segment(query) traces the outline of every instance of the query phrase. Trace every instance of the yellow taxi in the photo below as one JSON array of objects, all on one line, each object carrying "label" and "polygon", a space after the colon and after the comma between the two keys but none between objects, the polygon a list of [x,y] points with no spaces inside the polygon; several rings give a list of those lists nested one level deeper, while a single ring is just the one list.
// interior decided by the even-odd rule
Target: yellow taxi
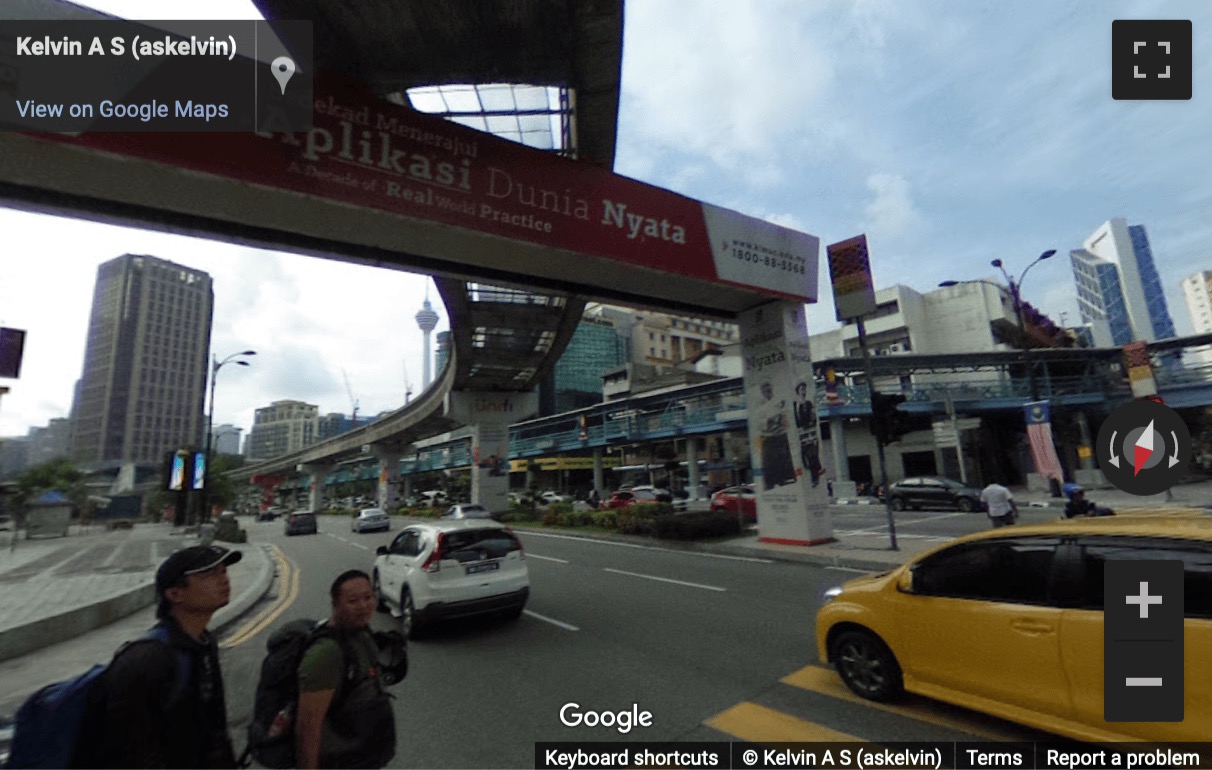
[{"label": "yellow taxi", "polygon": [[[853,580],[829,591],[816,619],[818,658],[833,664],[848,687],[858,695],[877,701],[893,700],[906,691],[986,713],[1032,727],[1086,741],[1204,741],[1212,734],[1212,591],[1212,515],[1193,510],[1151,512],[1008,527],[965,536],[934,549],[889,572]],[[1103,564],[1110,560],[1181,560],[1184,565],[1184,719],[1180,722],[1104,722]]]}]

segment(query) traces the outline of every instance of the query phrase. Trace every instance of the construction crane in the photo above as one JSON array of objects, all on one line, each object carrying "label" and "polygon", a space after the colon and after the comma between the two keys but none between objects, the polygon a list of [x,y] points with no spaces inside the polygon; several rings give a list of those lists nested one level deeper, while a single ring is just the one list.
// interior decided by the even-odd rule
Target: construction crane
[{"label": "construction crane", "polygon": [[346,371],[343,369],[342,371],[349,398],[352,406],[351,427],[356,427],[357,416],[359,408],[359,401],[354,397]]},{"label": "construction crane", "polygon": [[403,362],[403,371],[405,390],[405,405],[407,405],[410,401],[413,390],[407,371],[407,362],[405,358]]}]

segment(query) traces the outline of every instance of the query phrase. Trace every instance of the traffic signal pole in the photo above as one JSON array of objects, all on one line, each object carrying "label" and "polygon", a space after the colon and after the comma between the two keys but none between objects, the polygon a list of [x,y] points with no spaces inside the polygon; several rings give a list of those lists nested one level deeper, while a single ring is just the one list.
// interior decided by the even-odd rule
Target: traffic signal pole
[{"label": "traffic signal pole", "polygon": [[[888,478],[886,469],[885,448],[886,435],[884,429],[877,429],[876,437],[880,482],[882,488],[884,492],[884,501],[888,523],[890,540],[890,550],[899,550],[897,542],[894,516],[888,491]],[[869,397],[872,407],[872,418],[876,425],[884,424],[881,417],[875,414],[875,388],[871,356],[866,339],[866,332],[863,317],[859,316],[856,320],[859,346],[863,357],[865,377],[867,382]]]}]

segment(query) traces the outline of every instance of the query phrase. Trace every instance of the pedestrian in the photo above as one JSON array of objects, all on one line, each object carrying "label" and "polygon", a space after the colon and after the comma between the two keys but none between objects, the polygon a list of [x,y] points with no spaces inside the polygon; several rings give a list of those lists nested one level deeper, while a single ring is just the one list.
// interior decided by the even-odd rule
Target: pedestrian
[{"label": "pedestrian", "polygon": [[599,508],[601,503],[601,498],[596,487],[589,492],[587,503],[595,510]]},{"label": "pedestrian", "polygon": [[1084,488],[1074,483],[1066,483],[1063,488],[1064,493],[1068,500],[1064,507],[1064,518],[1108,516],[1115,514],[1112,510],[1104,506],[1098,506],[1092,501],[1085,499]]},{"label": "pedestrian", "polygon": [[[378,646],[369,626],[378,606],[370,578],[361,570],[350,570],[339,575],[331,585],[332,616],[328,624],[336,634],[322,636],[306,650],[298,669],[299,699],[296,732],[298,768],[382,768],[394,757],[396,748],[395,718],[380,663]],[[346,659],[346,650],[352,659]]]},{"label": "pedestrian", "polygon": [[1008,488],[996,482],[992,482],[982,490],[980,498],[991,521],[993,529],[1015,524],[1018,516],[1017,506]]},{"label": "pedestrian", "polygon": [[157,627],[163,627],[167,641],[141,640],[129,644],[114,659],[104,674],[103,699],[93,705],[92,720],[99,738],[86,756],[76,758],[77,766],[104,768],[236,768],[236,761],[228,730],[223,684],[216,641],[207,627],[215,611],[228,604],[231,589],[226,568],[242,559],[242,553],[213,545],[188,547],[171,554],[156,571]]}]

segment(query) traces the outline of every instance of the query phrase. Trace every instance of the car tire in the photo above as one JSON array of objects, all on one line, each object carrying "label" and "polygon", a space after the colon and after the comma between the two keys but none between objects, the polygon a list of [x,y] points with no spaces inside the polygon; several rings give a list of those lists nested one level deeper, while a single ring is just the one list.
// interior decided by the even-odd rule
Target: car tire
[{"label": "car tire", "polygon": [[959,511],[967,513],[975,511],[975,506],[972,500],[963,496],[957,502],[957,506]]},{"label": "car tire", "polygon": [[895,700],[903,694],[903,674],[895,655],[877,635],[868,631],[855,629],[843,632],[834,642],[831,657],[839,674],[850,690],[861,697],[878,702],[887,702]]},{"label": "car tire", "polygon": [[891,500],[891,507],[893,511],[901,512],[905,510],[905,503],[903,499],[899,497],[893,497]]},{"label": "car tire", "polygon": [[372,589],[377,601],[376,612],[388,612],[389,608],[384,597],[381,589],[380,576],[376,569],[372,576]]},{"label": "car tire", "polygon": [[405,638],[414,639],[420,637],[421,623],[417,620],[415,605],[409,589],[405,587],[402,591],[400,605],[400,629]]}]

